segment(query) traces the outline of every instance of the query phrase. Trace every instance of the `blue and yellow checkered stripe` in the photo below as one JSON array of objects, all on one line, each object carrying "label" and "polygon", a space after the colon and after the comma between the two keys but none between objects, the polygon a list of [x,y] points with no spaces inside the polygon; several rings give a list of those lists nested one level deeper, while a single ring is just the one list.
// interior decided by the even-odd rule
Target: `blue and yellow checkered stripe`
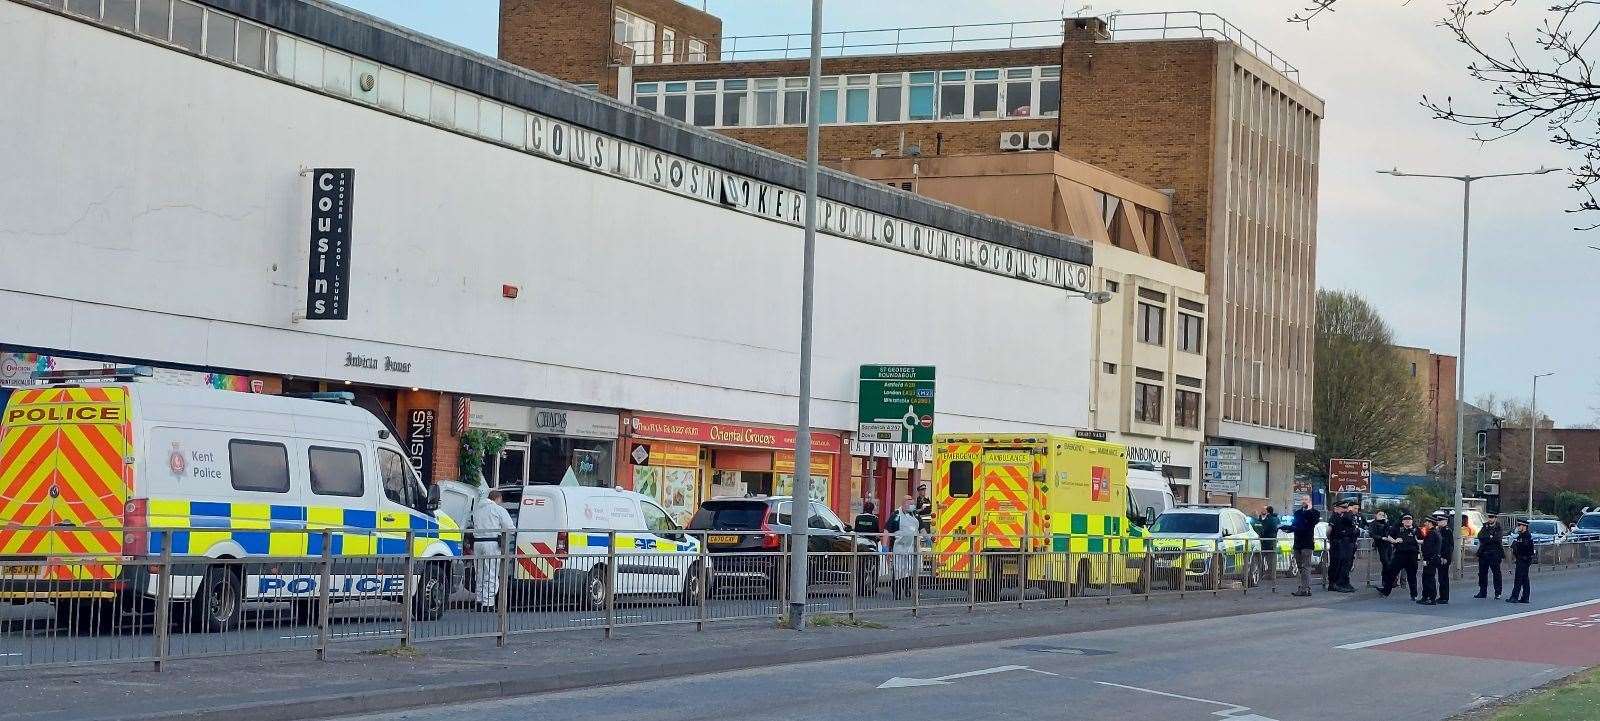
[{"label": "blue and yellow checkered stripe", "polygon": [[1053,540],[1052,551],[1060,553],[1132,553],[1141,554],[1145,552],[1145,530],[1128,522],[1122,517],[1117,515],[1072,513],[1055,515],[1051,520]]},{"label": "blue and yellow checkered stripe", "polygon": [[[641,551],[664,552],[691,552],[699,550],[693,541],[677,542],[647,533],[616,532],[617,552]],[[598,533],[574,532],[568,534],[569,553],[579,555],[606,554],[609,534]]]},{"label": "blue and yellow checkered stripe", "polygon": [[445,515],[437,519],[399,511],[382,514],[400,517],[397,522],[382,522],[378,511],[335,507],[153,499],[149,501],[150,554],[166,553],[169,541],[173,555],[202,554],[219,543],[233,541],[248,554],[279,557],[322,556],[325,535],[316,531],[328,530],[329,554],[335,556],[406,555],[405,532],[414,531],[414,553],[422,554],[434,539],[442,540],[457,557],[461,552],[461,535],[455,523]]}]

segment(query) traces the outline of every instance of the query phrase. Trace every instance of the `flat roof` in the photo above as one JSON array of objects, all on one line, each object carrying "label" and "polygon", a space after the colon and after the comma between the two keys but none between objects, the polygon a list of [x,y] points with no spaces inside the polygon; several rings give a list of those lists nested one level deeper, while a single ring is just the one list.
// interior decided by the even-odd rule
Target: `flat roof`
[{"label": "flat roof", "polygon": [[[806,166],[793,158],[652,113],[526,69],[323,0],[197,0],[202,3],[294,35],[530,111],[776,185],[804,191]],[[856,207],[1004,246],[1078,264],[1093,265],[1093,245],[1088,240],[989,216],[824,167],[818,177],[818,196]]]}]

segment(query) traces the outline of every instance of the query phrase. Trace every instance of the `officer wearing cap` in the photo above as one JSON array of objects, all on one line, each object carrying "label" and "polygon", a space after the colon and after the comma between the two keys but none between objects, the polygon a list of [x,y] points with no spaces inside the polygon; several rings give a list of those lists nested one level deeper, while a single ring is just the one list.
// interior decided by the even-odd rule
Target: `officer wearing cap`
[{"label": "officer wearing cap", "polygon": [[1436,572],[1437,594],[1436,603],[1441,605],[1448,604],[1450,596],[1449,574],[1453,563],[1453,557],[1455,549],[1455,534],[1450,521],[1450,516],[1441,511],[1434,514],[1435,522],[1435,527],[1440,539],[1440,555],[1439,566]]},{"label": "officer wearing cap", "polygon": [[1400,571],[1405,570],[1410,597],[1413,601],[1417,600],[1418,588],[1417,578],[1418,564],[1419,540],[1413,517],[1408,513],[1401,517],[1399,525],[1390,528],[1385,539],[1392,549],[1390,563],[1386,566],[1383,586],[1379,592],[1386,597],[1393,591]]},{"label": "officer wearing cap", "polygon": [[1536,559],[1536,548],[1526,520],[1518,520],[1515,537],[1511,544],[1511,549],[1514,562],[1514,582],[1510,597],[1506,600],[1510,603],[1529,603],[1530,582],[1529,577],[1529,568]]},{"label": "officer wearing cap", "polygon": [[1355,521],[1354,502],[1347,499],[1338,503],[1336,512],[1330,520],[1329,536],[1331,544],[1330,562],[1328,576],[1329,589],[1336,592],[1350,593],[1355,591],[1350,581],[1350,574],[1359,540],[1359,529]]},{"label": "officer wearing cap", "polygon": [[1431,516],[1423,520],[1420,548],[1423,561],[1422,586],[1421,595],[1417,602],[1423,605],[1435,605],[1437,596],[1437,583],[1441,552],[1441,537],[1436,527],[1436,517]]}]

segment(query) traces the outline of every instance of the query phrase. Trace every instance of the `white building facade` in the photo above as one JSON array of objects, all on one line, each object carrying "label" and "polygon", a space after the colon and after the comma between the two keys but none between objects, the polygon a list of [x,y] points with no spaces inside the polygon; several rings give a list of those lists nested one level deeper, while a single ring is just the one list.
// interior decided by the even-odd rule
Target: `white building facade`
[{"label": "white building facade", "polygon": [[[717,447],[769,453],[768,484],[784,473],[781,432],[795,422],[802,239],[798,166],[786,158],[654,116],[339,8],[305,0],[272,4],[214,1],[137,8],[135,15],[82,17],[43,1],[0,0],[0,41],[10,61],[0,66],[0,152],[9,170],[0,181],[0,352],[142,363],[267,379],[266,389],[386,388],[384,408],[400,419],[422,408],[441,426],[435,477],[454,477],[448,466],[472,415],[528,425],[526,444],[582,426],[555,454],[616,466],[600,480],[630,485],[633,445],[697,445],[696,485],[714,481]],[[1091,247],[1080,240],[995,220],[830,172],[824,179],[817,253],[814,424],[832,437],[833,465],[812,472],[836,482],[843,476],[861,363],[906,363],[938,367],[937,431],[1071,431],[1089,426],[1091,346]],[[315,187],[329,168],[349,169],[347,277],[339,283],[345,320],[306,320]],[[500,409],[452,418],[456,397],[529,409],[526,418]]]}]

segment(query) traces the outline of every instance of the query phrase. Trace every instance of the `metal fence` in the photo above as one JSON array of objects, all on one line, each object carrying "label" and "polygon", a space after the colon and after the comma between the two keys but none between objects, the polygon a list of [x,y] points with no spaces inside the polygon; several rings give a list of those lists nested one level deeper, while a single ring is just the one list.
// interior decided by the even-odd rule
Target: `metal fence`
[{"label": "metal fence", "polygon": [[[428,557],[422,549],[437,541],[409,531],[193,528],[151,530],[151,539],[184,535],[245,538],[263,548],[311,548],[309,554],[210,558],[173,554],[171,542],[154,543],[151,554],[121,558],[69,552],[0,559],[0,629],[0,669],[139,662],[160,665],[167,660],[281,652],[325,654],[341,647],[399,646],[450,639],[492,639],[501,646],[516,636],[587,630],[610,636],[615,629],[659,625],[695,626],[739,620],[783,621],[788,607],[788,536],[736,532],[522,532],[475,543],[472,556]],[[833,533],[814,535],[808,557],[808,612],[848,622],[875,613],[919,613],[925,609],[1099,604],[1226,593],[1286,593],[1297,588],[1297,563],[1286,538],[1277,542],[1155,539],[1069,535],[1015,539],[1008,548],[986,548],[967,537],[921,538],[911,549],[873,550],[880,537]],[[1600,544],[1588,542],[1543,547],[1536,570],[1545,571],[1600,562]],[[1377,588],[1384,573],[1365,539],[1350,561],[1350,583],[1357,588]],[[1471,558],[1453,573],[1457,596],[1476,591],[1476,562]],[[1310,569],[1320,590],[1328,587],[1333,554],[1319,547]],[[61,548],[71,548],[77,529],[49,529]],[[1510,592],[1512,565],[1504,563],[1504,588]],[[398,550],[394,553],[353,553],[364,548]]]}]

